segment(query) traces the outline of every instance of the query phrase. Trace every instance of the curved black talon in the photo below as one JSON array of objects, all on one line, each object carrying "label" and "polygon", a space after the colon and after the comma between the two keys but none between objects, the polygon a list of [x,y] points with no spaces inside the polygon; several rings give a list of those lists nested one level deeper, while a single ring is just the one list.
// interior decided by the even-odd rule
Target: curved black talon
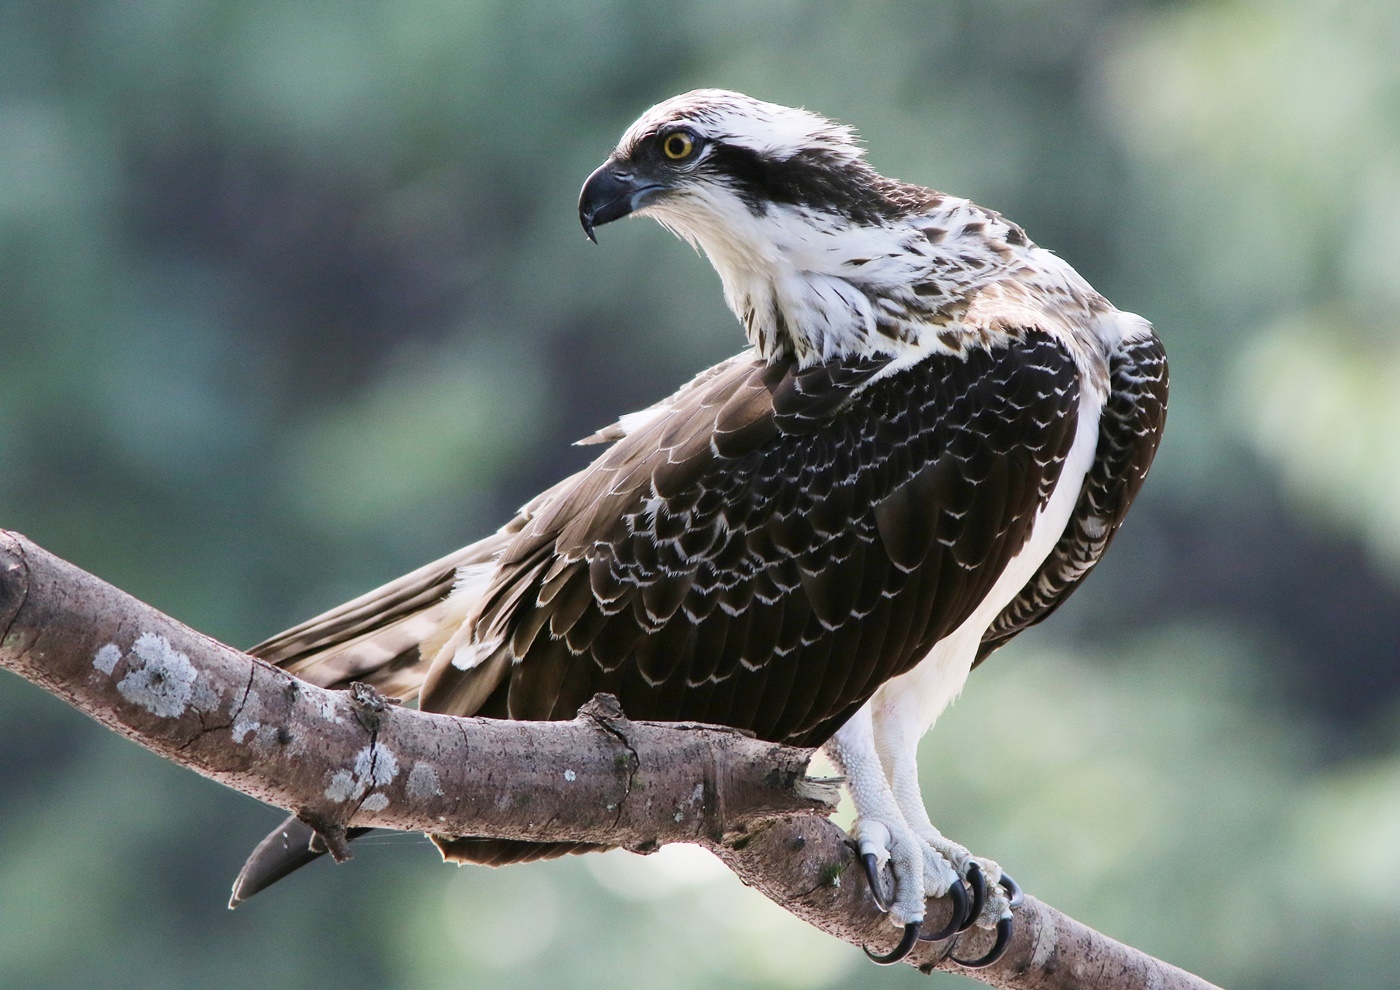
[{"label": "curved black talon", "polygon": [[951,918],[942,930],[930,935],[919,934],[919,941],[941,941],[961,931],[969,918],[969,896],[961,880],[957,880],[949,890],[947,895],[953,900],[953,909]]},{"label": "curved black talon", "polygon": [[965,921],[959,931],[963,931],[970,927],[981,914],[986,901],[986,885],[985,876],[979,865],[974,861],[969,863],[966,879],[972,891],[972,902]]},{"label": "curved black talon", "polygon": [[898,945],[889,953],[885,955],[879,955],[872,953],[868,947],[862,946],[863,950],[869,959],[879,965],[890,965],[898,962],[905,958],[911,951],[918,939],[920,922],[912,922],[905,926],[904,933]]},{"label": "curved black talon", "polygon": [[1003,872],[999,882],[1008,895],[1010,908],[1014,909],[1020,906],[1024,901],[1024,895],[1022,889],[1010,875]]},{"label": "curved black talon", "polygon": [[1009,917],[1000,918],[996,927],[996,940],[990,951],[982,958],[971,961],[966,961],[950,954],[949,959],[965,968],[976,969],[989,967],[999,960],[1004,954],[1009,944],[1013,929],[1013,919]]},{"label": "curved black talon", "polygon": [[861,857],[869,889],[878,909],[883,913],[888,913],[890,905],[883,892],[879,875],[879,870],[877,858],[874,853],[866,853]]}]

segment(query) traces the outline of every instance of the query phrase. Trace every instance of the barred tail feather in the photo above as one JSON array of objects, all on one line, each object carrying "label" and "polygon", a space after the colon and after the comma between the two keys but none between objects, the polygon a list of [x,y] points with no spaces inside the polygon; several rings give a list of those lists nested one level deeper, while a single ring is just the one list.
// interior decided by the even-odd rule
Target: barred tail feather
[{"label": "barred tail feather", "polygon": [[489,573],[496,554],[510,536],[501,532],[447,556],[257,644],[247,652],[279,666],[298,677],[325,688],[342,689],[356,681],[369,683],[385,694],[405,702],[415,700],[432,659],[465,620],[475,602],[471,578]]}]

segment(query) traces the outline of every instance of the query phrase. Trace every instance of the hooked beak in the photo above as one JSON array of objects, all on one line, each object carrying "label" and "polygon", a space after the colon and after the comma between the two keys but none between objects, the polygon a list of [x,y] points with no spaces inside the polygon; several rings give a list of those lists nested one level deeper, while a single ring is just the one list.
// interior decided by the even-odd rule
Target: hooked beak
[{"label": "hooked beak", "polygon": [[610,159],[591,174],[582,188],[579,203],[580,222],[589,240],[596,243],[594,228],[631,214],[654,200],[664,188],[662,184],[639,178],[635,173]]}]

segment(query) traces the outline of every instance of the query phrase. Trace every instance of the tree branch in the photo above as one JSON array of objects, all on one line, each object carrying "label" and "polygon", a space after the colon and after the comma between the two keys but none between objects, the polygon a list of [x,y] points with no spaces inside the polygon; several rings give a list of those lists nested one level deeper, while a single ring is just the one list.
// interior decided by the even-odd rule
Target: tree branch
[{"label": "tree branch", "polygon": [[[646,853],[667,842],[695,842],[715,852],[742,880],[812,925],[850,943],[887,951],[900,933],[874,908],[843,832],[825,817],[836,800],[836,782],[806,776],[811,751],[762,742],[722,727],[629,721],[607,697],[596,698],[571,722],[515,722],[424,713],[388,703],[371,690],[326,691],[200,634],[18,536],[0,529],[0,663],[114,730],[173,761],[273,805],[293,811],[330,834],[352,825],[531,840],[600,842]],[[953,943],[920,944],[908,959],[914,966],[963,972],[992,986],[1028,990],[1107,988],[1118,990],[1208,990],[1211,984],[1110,939],[1029,896],[1016,914],[1015,936],[1003,960],[986,970],[968,971],[945,958]],[[957,954],[974,959],[987,949],[990,933],[974,931],[962,935]],[[931,906],[930,925],[939,926],[952,909],[942,901]]]}]

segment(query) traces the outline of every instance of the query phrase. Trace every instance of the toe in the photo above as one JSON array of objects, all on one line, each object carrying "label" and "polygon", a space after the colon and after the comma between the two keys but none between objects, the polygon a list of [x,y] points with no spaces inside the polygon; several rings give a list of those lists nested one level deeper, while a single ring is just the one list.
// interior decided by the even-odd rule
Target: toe
[{"label": "toe", "polygon": [[869,819],[858,819],[851,833],[861,856],[871,855],[875,857],[877,868],[890,859],[893,839],[889,826],[877,820]]}]

